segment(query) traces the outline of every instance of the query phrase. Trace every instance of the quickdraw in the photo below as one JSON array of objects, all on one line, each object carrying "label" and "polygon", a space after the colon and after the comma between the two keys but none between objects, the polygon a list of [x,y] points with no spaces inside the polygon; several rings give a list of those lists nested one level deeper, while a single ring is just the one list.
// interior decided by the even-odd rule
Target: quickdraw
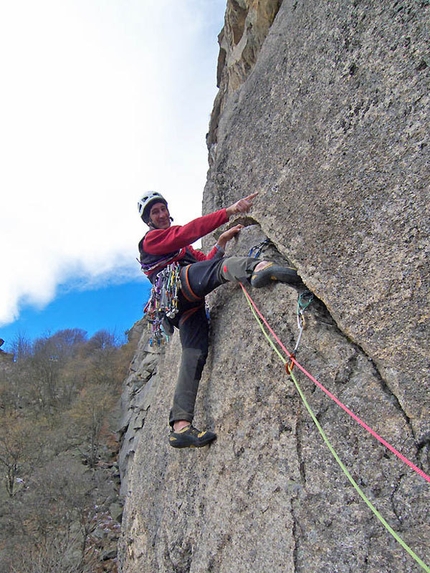
[{"label": "quickdraw", "polygon": [[305,311],[313,301],[314,295],[310,291],[306,290],[301,293],[298,298],[297,307],[297,323],[299,331],[295,347],[290,356],[290,360],[285,364],[285,368],[288,374],[291,375],[294,365],[294,360],[298,351],[303,331],[305,327],[305,320],[304,313]]},{"label": "quickdraw", "polygon": [[144,313],[149,323],[149,327],[151,334],[149,342],[152,347],[155,343],[158,345],[169,339],[171,332],[170,326],[167,319],[175,317],[178,311],[178,294],[180,287],[180,267],[178,263],[174,263],[167,266],[161,271],[157,275],[151,290],[150,297],[144,309]]},{"label": "quickdraw", "polygon": [[266,246],[272,244],[271,240],[267,238],[257,245],[253,246],[250,250],[248,254],[248,257],[258,258]]},{"label": "quickdraw", "polygon": [[[311,408],[294,374],[291,371],[291,378],[306,408],[326,445],[341,469],[351,484],[362,499],[380,522],[392,536],[419,565],[428,573],[430,573],[430,569],[393,529],[366,496],[344,464],[333,447],[323,429],[315,414]],[[355,414],[350,410],[331,393],[316,379],[297,362],[297,367],[338,405],[375,438],[421,476],[430,483],[430,476],[410,461],[373,430]],[[290,357],[291,355],[259,310],[243,285],[240,285],[253,314],[257,321],[264,335],[274,350],[285,364],[286,360],[276,345],[275,342],[286,355]],[[299,296],[299,307],[301,301]],[[269,337],[269,332],[273,339]]]}]

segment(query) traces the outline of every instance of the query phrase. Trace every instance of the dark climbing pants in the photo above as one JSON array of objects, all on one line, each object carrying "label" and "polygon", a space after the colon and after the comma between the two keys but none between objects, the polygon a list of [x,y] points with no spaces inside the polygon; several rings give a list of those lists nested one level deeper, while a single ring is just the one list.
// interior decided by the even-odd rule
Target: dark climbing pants
[{"label": "dark climbing pants", "polygon": [[181,289],[179,295],[179,312],[171,323],[179,329],[182,349],[181,363],[171,411],[169,421],[171,426],[178,420],[193,421],[195,403],[199,384],[208,353],[209,343],[209,328],[205,305],[205,296],[222,284],[229,281],[247,283],[255,267],[260,261],[254,258],[246,257],[230,257],[219,259],[214,259],[195,263],[181,268]]}]

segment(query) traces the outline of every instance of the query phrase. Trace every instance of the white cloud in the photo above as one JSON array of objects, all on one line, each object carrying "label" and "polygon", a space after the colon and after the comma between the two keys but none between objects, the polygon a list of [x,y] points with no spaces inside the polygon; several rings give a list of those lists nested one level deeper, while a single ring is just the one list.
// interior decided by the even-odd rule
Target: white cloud
[{"label": "white cloud", "polygon": [[136,261],[137,243],[145,229],[137,214],[136,202],[143,191],[154,188],[166,195],[176,222],[183,223],[200,214],[202,193],[207,169],[205,138],[216,87],[217,36],[222,26],[226,0],[39,0],[21,0],[2,4],[0,11],[0,37],[2,89],[0,93],[0,185],[1,189],[0,226],[2,280],[0,284],[0,325],[15,320],[24,301],[40,306],[47,304],[55,295],[57,285],[72,280],[88,281],[118,279],[118,275],[135,276],[141,272]]}]

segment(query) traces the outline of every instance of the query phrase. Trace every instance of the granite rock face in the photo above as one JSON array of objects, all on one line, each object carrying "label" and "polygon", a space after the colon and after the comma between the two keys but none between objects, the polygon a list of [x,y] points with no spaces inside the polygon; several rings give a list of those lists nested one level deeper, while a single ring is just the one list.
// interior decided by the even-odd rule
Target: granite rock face
[{"label": "granite rock face", "polygon": [[[305,369],[378,434],[429,475],[430,470],[429,231],[429,5],[428,1],[249,2],[232,0],[227,4],[226,25],[221,36],[220,87],[208,136],[210,166],[203,204],[204,213],[224,206],[256,189],[261,193],[238,240],[229,253],[244,254],[267,237],[272,241],[266,256],[294,263],[304,283],[300,288],[279,284],[248,292],[284,345],[291,351],[298,340],[297,300],[306,288],[315,295],[304,315],[306,320],[297,357]],[[385,529],[351,485],[327,447],[280,358],[268,343],[238,285],[226,284],[210,296],[212,346],[199,393],[195,425],[216,429],[218,440],[202,450],[177,451],[169,447],[167,419],[179,364],[180,345],[177,332],[166,346],[154,353],[145,331],[124,390],[121,464],[125,505],[119,560],[122,573],[150,573],[333,572],[404,573],[423,569]],[[292,370],[323,431],[356,483],[393,529],[423,561],[430,565],[430,485],[376,440],[340,408],[298,368]],[[248,50],[229,58],[240,43],[258,46],[250,59]],[[260,30],[252,40],[252,23],[266,21],[266,38]],[[246,32],[246,43],[235,29],[239,21]],[[208,248],[216,237],[207,237],[203,245]]]},{"label": "granite rock face", "polygon": [[429,2],[362,2],[310,3],[284,2],[256,63],[246,82],[225,103],[212,154],[214,161],[205,191],[205,210],[211,210],[253,190],[261,192],[253,215],[265,232],[295,264],[308,287],[324,301],[340,328],[376,361],[390,388],[396,392],[420,442],[430,437],[428,388],[422,382],[429,373],[429,239],[430,213],[428,108],[430,103],[429,18]]},{"label": "granite rock face", "polygon": [[218,37],[220,47],[217,70],[217,84],[219,91],[215,99],[213,110],[211,117],[207,141],[210,148],[216,142],[218,122],[229,96],[233,93],[243,84],[256,62],[259,52],[281,4],[281,0],[232,0],[227,2],[224,27]]}]

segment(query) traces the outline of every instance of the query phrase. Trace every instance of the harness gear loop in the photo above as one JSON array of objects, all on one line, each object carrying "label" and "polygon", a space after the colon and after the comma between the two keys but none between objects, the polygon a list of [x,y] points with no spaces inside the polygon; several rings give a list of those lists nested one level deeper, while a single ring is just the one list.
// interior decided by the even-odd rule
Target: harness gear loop
[{"label": "harness gear loop", "polygon": [[151,290],[150,297],[144,308],[144,313],[149,324],[149,328],[152,335],[149,342],[152,347],[155,341],[159,346],[165,339],[168,341],[172,330],[172,326],[167,319],[174,319],[178,311],[178,295],[180,287],[180,266],[177,262],[168,265],[157,274]]}]

